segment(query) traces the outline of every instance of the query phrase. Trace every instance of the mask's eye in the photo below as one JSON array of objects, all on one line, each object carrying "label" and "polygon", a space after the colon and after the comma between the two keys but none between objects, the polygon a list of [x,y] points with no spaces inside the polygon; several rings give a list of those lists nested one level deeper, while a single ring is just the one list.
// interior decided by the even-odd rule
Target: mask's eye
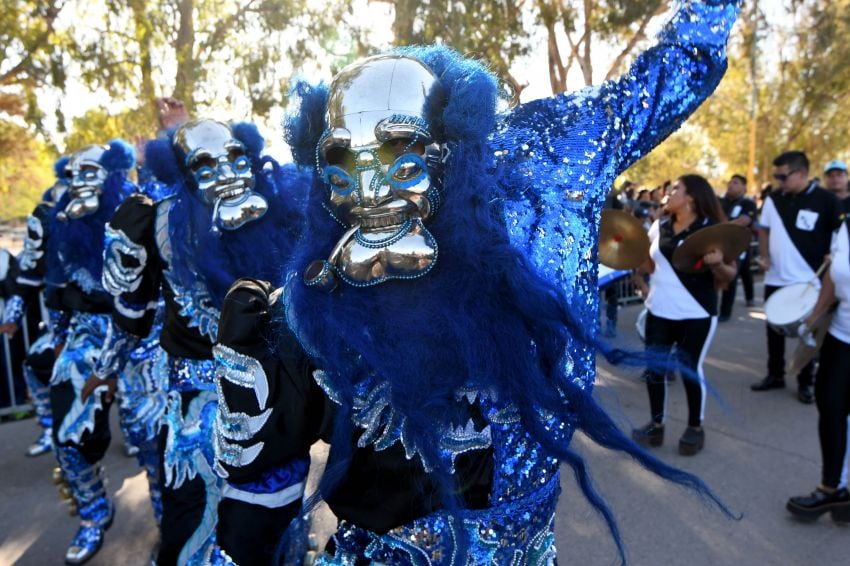
[{"label": "mask's eye", "polygon": [[326,183],[330,185],[331,189],[336,193],[340,195],[347,195],[353,190],[353,183],[352,179],[344,170],[337,166],[329,165],[324,170],[324,175]]},{"label": "mask's eye", "polygon": [[242,155],[233,160],[232,165],[233,168],[236,173],[241,174],[246,172],[250,170],[250,161],[247,156]]},{"label": "mask's eye", "polygon": [[203,166],[196,170],[194,174],[196,180],[200,183],[205,183],[210,181],[214,179],[216,175],[215,170],[210,167]]},{"label": "mask's eye", "polygon": [[410,153],[406,153],[397,159],[389,169],[387,175],[391,184],[396,188],[403,189],[414,185],[418,183],[427,170],[424,160],[418,155]]},{"label": "mask's eye", "polygon": [[82,170],[80,175],[82,179],[87,182],[95,181],[97,178],[97,170],[92,167],[87,167]]},{"label": "mask's eye", "polygon": [[402,163],[394,172],[393,177],[398,180],[405,181],[415,177],[421,170],[418,164],[410,162]]}]

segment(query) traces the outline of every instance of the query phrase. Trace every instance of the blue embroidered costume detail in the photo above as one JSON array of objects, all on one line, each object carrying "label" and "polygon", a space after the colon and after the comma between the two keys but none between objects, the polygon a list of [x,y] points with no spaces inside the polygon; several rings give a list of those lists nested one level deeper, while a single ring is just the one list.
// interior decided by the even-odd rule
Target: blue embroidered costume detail
[{"label": "blue embroidered costume detail", "polygon": [[[80,312],[75,312],[71,319],[70,329],[65,346],[55,363],[50,385],[54,386],[67,381],[71,382],[75,391],[80,391],[88,378],[93,372],[106,336],[110,316]],[[83,434],[94,429],[95,413],[103,409],[101,394],[93,394],[83,402],[78,394],[60,425],[56,435],[60,442],[80,443]]]},{"label": "blue embroidered costume detail", "polygon": [[56,447],[56,454],[66,482],[76,503],[81,522],[80,527],[71,542],[66,557],[78,558],[94,554],[103,543],[104,531],[111,526],[114,515],[114,506],[106,496],[102,467],[88,463],[76,447],[68,445]]},{"label": "blue embroidered costume detail", "polygon": [[[166,200],[157,207],[156,230],[156,241],[162,258],[169,267],[162,272],[174,292],[175,301],[181,306],[180,315],[189,319],[190,325],[214,342],[218,332],[218,321],[220,314],[219,310],[213,306],[210,294],[203,282],[194,277],[190,287],[183,286],[171,268],[173,249],[169,234],[169,213],[174,205],[174,200]],[[189,265],[187,269],[193,269]]]},{"label": "blue embroidered costume detail", "polygon": [[203,564],[206,557],[215,543],[215,511],[221,496],[219,479],[213,470],[215,457],[209,440],[212,434],[216,410],[216,401],[215,394],[209,391],[201,391],[189,404],[184,416],[180,394],[172,390],[169,394],[169,404],[166,417],[166,445],[164,457],[165,484],[174,489],[178,488],[187,481],[199,476],[204,482],[206,501],[203,517],[199,526],[182,548],[178,561],[181,564],[196,565]]},{"label": "blue embroidered costume detail", "polygon": [[[239,353],[224,345],[218,343],[213,349],[216,362],[216,380],[218,399],[218,412],[216,417],[214,443],[217,459],[228,465],[239,467],[249,464],[258,456],[264,445],[262,441],[243,446],[237,442],[251,441],[266,423],[271,415],[272,409],[266,407],[269,391],[268,379],[262,366],[256,359]],[[222,381],[253,391],[261,412],[255,416],[240,412],[231,412],[222,388]],[[217,464],[216,471],[220,476],[225,478],[229,475],[223,467]]]},{"label": "blue embroidered costume detail", "polygon": [[18,324],[20,321],[23,314],[24,306],[24,299],[19,295],[13,295],[5,302],[2,320],[3,324],[12,323]]},{"label": "blue embroidered costume detail", "polygon": [[[104,287],[112,296],[136,291],[140,286],[142,279],[142,273],[147,263],[147,252],[143,246],[132,241],[123,231],[107,226],[105,232],[104,266],[102,278]],[[125,265],[124,257],[132,261],[131,265]]]},{"label": "blue embroidered costume detail", "polygon": [[162,512],[160,474],[159,470],[162,460],[158,446],[159,434],[167,405],[165,358],[159,347],[159,336],[162,325],[162,309],[160,309],[153,327],[148,337],[140,341],[132,351],[123,358],[129,360],[122,369],[118,382],[119,414],[121,428],[127,441],[138,448],[137,461],[145,471],[148,479],[150,495],[155,518],[159,522]]}]

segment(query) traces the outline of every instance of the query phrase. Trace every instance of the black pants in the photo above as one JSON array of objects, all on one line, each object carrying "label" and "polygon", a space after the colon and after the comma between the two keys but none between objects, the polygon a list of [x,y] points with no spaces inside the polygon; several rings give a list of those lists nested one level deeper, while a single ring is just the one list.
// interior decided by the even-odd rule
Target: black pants
[{"label": "black pants", "polygon": [[[697,319],[689,319],[676,321],[657,317],[650,312],[647,316],[645,338],[647,352],[658,358],[667,358],[675,344],[678,362],[694,371],[696,378],[684,376],[682,381],[686,391],[689,412],[688,426],[701,426],[703,417],[705,394],[704,376],[702,367],[704,358],[711,343],[716,325],[716,317]],[[663,424],[665,417],[666,393],[667,384],[664,373],[655,369],[647,369],[645,374],[650,403],[651,415],[654,422]]]},{"label": "black pants", "polygon": [[838,487],[844,462],[848,430],[848,416],[850,416],[850,345],[827,334],[821,351],[819,368],[815,385],[817,405],[819,416],[819,434],[822,456],[822,484],[829,487]]},{"label": "black pants", "polygon": [[302,503],[300,498],[285,506],[273,509],[236,500],[226,498],[221,500],[218,507],[217,544],[239,565],[273,565],[277,548],[287,528],[298,513]]},{"label": "black pants", "polygon": [[[768,368],[768,375],[772,376],[779,379],[784,379],[785,373],[785,337],[772,329],[769,324],[767,326]],[[814,367],[815,363],[813,359],[812,361],[802,368],[797,376],[798,386],[803,387],[812,385],[814,380]],[[765,285],[765,302],[775,292],[781,288],[776,286]]]},{"label": "black pants", "polygon": [[754,299],[754,291],[753,278],[751,270],[750,252],[748,251],[739,262],[738,267],[738,271],[734,279],[729,283],[728,287],[722,294],[719,315],[726,317],[732,316],[731,315],[737,290],[737,282],[739,278],[743,283],[745,298],[748,303]]},{"label": "black pants", "polygon": [[[177,564],[180,553],[188,540],[201,524],[206,504],[206,486],[202,478],[198,475],[191,480],[184,481],[177,489],[162,484],[162,506],[163,510],[160,528],[160,544],[157,560],[157,566],[172,566]],[[184,418],[191,401],[199,394],[194,391],[181,393],[183,413]],[[159,440],[159,452],[164,455],[168,429],[163,428]],[[165,478],[164,458],[162,458],[159,473],[161,478]]]},{"label": "black pants", "polygon": [[104,409],[95,413],[94,429],[83,434],[79,444],[67,442],[61,444],[58,439],[58,432],[61,425],[76,398],[76,393],[71,381],[65,381],[50,388],[50,401],[54,421],[53,434],[53,441],[58,446],[73,446],[77,448],[89,464],[95,464],[102,459],[111,441],[111,435],[109,427],[109,404],[104,403]]}]

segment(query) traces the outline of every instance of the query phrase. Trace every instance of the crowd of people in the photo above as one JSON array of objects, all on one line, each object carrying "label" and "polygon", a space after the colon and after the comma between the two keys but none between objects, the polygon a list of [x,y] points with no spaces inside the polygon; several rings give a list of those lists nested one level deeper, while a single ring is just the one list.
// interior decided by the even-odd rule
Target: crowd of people
[{"label": "crowd of people", "polygon": [[[254,125],[188,116],[178,100],[160,100],[162,131],[139,151],[120,140],[70,150],[55,164],[55,181],[27,221],[27,236],[0,330],[15,335],[24,312],[44,296],[49,312],[47,331],[31,347],[24,369],[43,430],[32,453],[53,453],[59,467],[55,478],[81,520],[64,560],[79,565],[96,555],[116,514],[100,463],[111,438],[107,411],[117,398],[121,425],[147,475],[160,541],[151,558],[157,565],[299,563],[308,554],[306,513],[321,498],[340,522],[317,561],[322,564],[555,563],[554,526],[561,463],[574,469],[584,494],[608,522],[622,552],[611,512],[593,488],[583,461],[569,446],[576,429],[604,447],[626,452],[653,473],[703,493],[732,515],[700,479],[665,464],[639,445],[656,446],[663,441],[666,360],[647,375],[652,422],[628,438],[590,395],[597,352],[621,363],[641,363],[645,356],[614,351],[582,322],[598,313],[596,220],[612,181],[676,129],[718,85],[726,66],[725,44],[739,8],[734,0],[683,3],[649,49],[621,77],[595,89],[533,101],[498,114],[499,82],[485,66],[440,46],[403,48],[354,62],[326,85],[297,81],[284,135],[295,161],[285,165],[263,154],[263,137]],[[739,267],[714,249],[704,255],[707,272],[684,279],[669,263],[673,248],[690,234],[724,220],[724,212],[705,178],[687,174],[665,188],[637,197],[651,222],[646,347],[660,361],[675,347],[681,356],[691,415],[679,449],[693,455],[704,447],[702,363],[719,316],[715,287],[732,283]],[[770,196],[762,212],[762,253],[778,287],[785,283],[787,261],[802,274],[821,246],[835,226],[829,196],[807,180],[799,153],[776,162],[782,192]],[[813,499],[794,503],[808,513],[843,512],[848,492],[831,484],[836,454],[830,452],[829,473]],[[304,500],[310,448],[319,438],[331,445],[316,495]],[[788,259],[778,237],[793,238],[804,237],[803,262]],[[831,449],[843,448],[846,426],[829,428]],[[655,301],[660,285],[671,285],[677,301]],[[844,274],[832,268],[835,297]],[[776,370],[765,383],[772,389],[782,381]],[[747,216],[732,191],[729,206]]]},{"label": "crowd of people", "polygon": [[[692,456],[703,448],[706,436],[702,427],[706,390],[703,363],[719,323],[730,321],[739,277],[743,282],[746,307],[755,307],[751,255],[755,252],[759,270],[764,273],[764,301],[782,289],[798,291],[782,302],[800,302],[805,290],[818,298],[812,312],[802,311],[795,328],[784,328],[767,318],[767,375],[751,387],[755,393],[785,388],[786,367],[785,344],[788,335],[824,345],[819,355],[805,361],[797,372],[797,399],[804,404],[817,403],[823,464],[822,481],[810,495],[790,498],[787,509],[802,518],[816,518],[829,510],[840,522],[850,519],[850,495],[847,490],[847,435],[850,406],[848,362],[850,315],[844,311],[842,282],[847,260],[847,214],[850,210],[850,188],[847,164],[840,160],[828,161],[823,170],[825,188],[810,172],[810,161],[803,151],[787,151],[773,160],[775,186],[765,185],[759,194],[759,204],[747,197],[747,178],[734,174],[727,183],[725,195],[719,198],[704,178],[689,174],[650,191],[634,189],[629,181],[609,196],[608,207],[625,209],[645,222],[651,243],[649,259],[638,269],[632,282],[643,296],[647,312],[643,336],[647,352],[676,360],[683,370],[689,415],[688,425],[679,441],[679,453]],[[723,255],[714,250],[703,258],[707,270],[698,274],[685,273],[673,266],[672,253],[694,232],[722,221],[752,229],[754,244],[734,261],[723,261]],[[647,447],[659,447],[663,442],[669,372],[650,367],[645,373],[652,420],[632,433],[635,441]],[[606,299],[616,306],[618,296],[605,289]]]}]

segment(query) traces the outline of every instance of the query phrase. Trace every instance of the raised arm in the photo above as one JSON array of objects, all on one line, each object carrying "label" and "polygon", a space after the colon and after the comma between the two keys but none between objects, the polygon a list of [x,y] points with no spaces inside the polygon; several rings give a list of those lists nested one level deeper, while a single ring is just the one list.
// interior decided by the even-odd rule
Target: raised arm
[{"label": "raised arm", "polygon": [[[655,45],[641,54],[624,75],[599,86],[526,103],[515,109],[508,118],[508,125],[525,131],[519,135],[529,137],[537,153],[544,152],[554,163],[578,173],[579,168],[585,179],[602,175],[613,178],[649,152],[679,127],[716,88],[726,69],[726,43],[738,11],[738,0],[682,0],[672,18],[664,27]],[[608,183],[599,183],[593,190],[607,191],[610,187]]]}]

